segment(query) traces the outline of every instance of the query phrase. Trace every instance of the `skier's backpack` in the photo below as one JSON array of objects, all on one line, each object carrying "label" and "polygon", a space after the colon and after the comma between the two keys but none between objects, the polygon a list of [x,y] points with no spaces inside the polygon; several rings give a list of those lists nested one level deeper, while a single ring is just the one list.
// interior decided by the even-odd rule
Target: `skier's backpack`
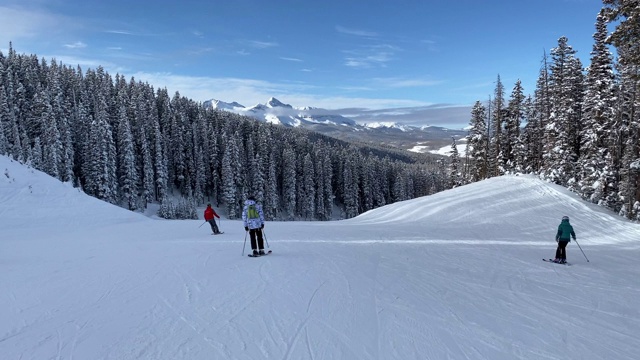
[{"label": "skier's backpack", "polygon": [[252,204],[248,206],[247,213],[247,218],[250,219],[258,219],[260,216],[255,204]]}]

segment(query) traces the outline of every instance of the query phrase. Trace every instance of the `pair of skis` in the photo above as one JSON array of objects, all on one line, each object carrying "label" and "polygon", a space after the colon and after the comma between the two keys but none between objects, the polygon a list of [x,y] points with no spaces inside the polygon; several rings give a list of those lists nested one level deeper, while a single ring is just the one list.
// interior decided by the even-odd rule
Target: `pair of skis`
[{"label": "pair of skis", "polygon": [[567,262],[562,263],[554,261],[554,259],[549,259],[543,258],[542,260],[546,262],[549,262],[561,265],[571,266],[571,264]]},{"label": "pair of skis", "polygon": [[248,254],[249,257],[259,257],[268,255],[272,253],[272,250],[270,250],[266,251],[263,255],[258,255]]}]

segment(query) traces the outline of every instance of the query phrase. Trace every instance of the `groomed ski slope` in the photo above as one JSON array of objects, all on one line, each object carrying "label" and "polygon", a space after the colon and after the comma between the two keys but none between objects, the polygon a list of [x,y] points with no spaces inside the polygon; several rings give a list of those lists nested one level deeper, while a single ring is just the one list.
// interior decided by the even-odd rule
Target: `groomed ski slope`
[{"label": "groomed ski slope", "polygon": [[[0,359],[48,359],[416,359],[637,359],[640,348],[640,270],[640,227],[583,201],[563,188],[524,175],[495,178],[429,196],[382,207],[350,220],[331,222],[268,222],[265,231],[273,255],[253,259],[242,255],[245,232],[240,222],[223,219],[219,226],[226,234],[213,237],[203,220],[173,221],[154,219],[101,202],[47,176],[0,156]],[[542,257],[554,257],[556,229],[562,215],[569,215],[589,263],[573,241],[568,248],[570,267],[542,262]]]}]

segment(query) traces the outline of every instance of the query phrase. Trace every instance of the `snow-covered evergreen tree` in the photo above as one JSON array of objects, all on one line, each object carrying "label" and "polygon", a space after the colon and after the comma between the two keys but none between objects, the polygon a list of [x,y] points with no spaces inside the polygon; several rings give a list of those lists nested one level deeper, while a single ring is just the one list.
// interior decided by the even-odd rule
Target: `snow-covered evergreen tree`
[{"label": "snow-covered evergreen tree", "polygon": [[277,174],[277,166],[275,158],[275,152],[271,151],[269,155],[269,160],[267,166],[267,180],[265,186],[265,191],[263,209],[266,219],[271,220],[275,219],[277,216],[279,205],[278,183]]},{"label": "snow-covered evergreen tree", "polygon": [[[605,7],[604,15],[609,23],[616,23],[615,28],[607,41],[611,43],[619,50],[619,60],[622,65],[629,66],[640,66],[640,45],[638,41],[640,38],[640,23],[638,20],[640,17],[640,6],[637,0],[602,0]],[[635,74],[636,80],[640,74]]]},{"label": "snow-covered evergreen tree", "polygon": [[582,142],[580,152],[578,182],[577,190],[580,195],[594,203],[598,203],[617,191],[613,190],[618,186],[611,186],[617,181],[614,176],[613,163],[611,152],[611,145],[614,140],[614,110],[613,106],[615,97],[614,90],[614,80],[613,57],[606,44],[607,30],[605,17],[601,11],[597,18],[593,49],[591,53],[591,64],[587,69],[585,93],[582,109],[582,127],[581,138]]},{"label": "snow-covered evergreen tree", "polygon": [[575,50],[569,45],[566,36],[558,39],[558,46],[551,51],[552,59],[550,80],[551,100],[552,107],[550,117],[545,126],[545,133],[543,153],[543,176],[551,181],[563,185],[568,185],[573,181],[576,161],[579,155],[577,151],[579,147],[580,113],[579,108],[581,107],[583,79],[581,62],[575,57]]},{"label": "snow-covered evergreen tree", "polygon": [[503,150],[504,138],[503,129],[505,120],[506,110],[504,95],[504,86],[501,81],[500,76],[498,75],[494,92],[494,97],[492,103],[492,110],[490,114],[490,131],[488,141],[489,139],[489,151],[487,161],[488,172],[487,173],[488,177],[498,176],[504,174],[504,148]]},{"label": "snow-covered evergreen tree", "polygon": [[463,184],[462,177],[460,171],[460,163],[459,154],[456,143],[455,138],[452,138],[451,151],[449,158],[450,159],[449,172],[449,187],[454,188]]},{"label": "snow-covered evergreen tree", "polygon": [[503,165],[505,173],[521,172],[522,164],[520,163],[522,148],[520,137],[520,132],[521,124],[523,120],[525,111],[525,100],[524,91],[520,80],[518,80],[514,86],[507,107],[504,122],[504,129],[502,150],[503,156]]},{"label": "snow-covered evergreen tree", "polygon": [[[11,147],[8,139],[11,120],[9,113],[10,111],[7,99],[5,88],[4,84],[0,84],[0,155],[7,155]],[[0,78],[2,75],[2,70],[1,70],[4,64],[0,63]]]},{"label": "snow-covered evergreen tree", "polygon": [[120,195],[123,204],[130,210],[138,210],[138,192],[137,185],[139,181],[139,176],[136,168],[135,161],[134,145],[129,122],[124,104],[121,103],[119,107],[117,129],[117,172]]},{"label": "snow-covered evergreen tree", "polygon": [[302,216],[308,220],[315,219],[316,197],[316,187],[315,183],[316,175],[312,159],[311,154],[307,153],[303,159],[303,186],[305,194],[304,198],[302,200]]},{"label": "snow-covered evergreen tree", "polygon": [[295,152],[287,145],[284,149],[282,157],[283,161],[282,172],[282,203],[286,220],[292,220],[295,218],[296,200],[296,156]]},{"label": "snow-covered evergreen tree", "polygon": [[222,199],[226,206],[228,215],[230,219],[234,219],[240,216],[239,207],[239,203],[242,199],[241,195],[238,190],[237,182],[240,178],[238,177],[240,162],[239,150],[237,145],[235,136],[231,136],[227,142],[224,151],[222,159]]},{"label": "snow-covered evergreen tree", "polygon": [[470,169],[470,176],[472,181],[479,181],[488,178],[488,160],[487,147],[488,143],[487,134],[487,120],[486,109],[479,100],[474,105],[472,109],[469,132],[466,151],[471,162]]}]

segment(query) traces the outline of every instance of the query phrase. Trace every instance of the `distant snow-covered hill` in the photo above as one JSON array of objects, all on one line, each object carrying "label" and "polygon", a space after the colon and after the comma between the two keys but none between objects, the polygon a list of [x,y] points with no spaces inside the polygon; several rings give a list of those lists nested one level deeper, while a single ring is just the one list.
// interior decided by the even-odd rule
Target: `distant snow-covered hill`
[{"label": "distant snow-covered hill", "polygon": [[273,97],[264,104],[257,104],[251,107],[246,107],[236,102],[229,103],[214,99],[203,102],[205,107],[234,113],[247,116],[263,122],[290,127],[297,127],[304,128],[344,140],[368,142],[396,147],[402,149],[425,153],[432,152],[451,144],[451,138],[461,139],[468,134],[463,130],[453,130],[441,127],[431,126],[416,127],[394,122],[375,122],[359,124],[354,120],[344,116],[333,110],[311,107],[294,107]]},{"label": "distant snow-covered hill", "polygon": [[258,120],[279,125],[294,127],[303,127],[316,124],[358,126],[356,122],[348,118],[325,109],[308,107],[296,108],[273,97],[264,104],[257,104],[251,107],[246,107],[236,102],[228,103],[218,100],[213,99],[205,102],[203,106],[221,110],[228,111],[254,118]]}]

